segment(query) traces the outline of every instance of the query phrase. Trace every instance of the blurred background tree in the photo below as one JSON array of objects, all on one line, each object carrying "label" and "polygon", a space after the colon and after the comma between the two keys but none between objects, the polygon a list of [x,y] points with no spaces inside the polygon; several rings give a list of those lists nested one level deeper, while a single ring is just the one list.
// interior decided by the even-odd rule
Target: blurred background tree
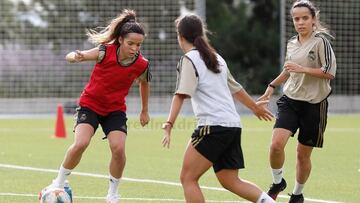
[{"label": "blurred background tree", "polygon": [[279,72],[280,42],[280,30],[279,26],[280,22],[279,15],[280,17],[279,0],[226,0],[222,1],[214,0],[206,0],[206,17],[208,29],[213,33],[209,37],[212,44],[225,59],[235,79],[243,85],[249,93],[256,94],[261,94],[265,90],[266,86]]}]

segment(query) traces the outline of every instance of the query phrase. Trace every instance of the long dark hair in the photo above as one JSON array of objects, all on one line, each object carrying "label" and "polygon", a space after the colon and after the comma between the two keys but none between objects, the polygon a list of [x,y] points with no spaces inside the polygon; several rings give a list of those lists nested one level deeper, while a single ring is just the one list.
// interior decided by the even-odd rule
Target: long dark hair
[{"label": "long dark hair", "polygon": [[206,30],[201,19],[197,15],[189,14],[190,15],[181,16],[175,20],[176,25],[178,34],[190,43],[194,45],[199,52],[202,59],[205,63],[208,69],[215,73],[219,73],[220,71],[215,49],[210,45],[206,36]]},{"label": "long dark hair", "polygon": [[87,34],[89,38],[89,41],[95,44],[108,44],[112,43],[119,44],[118,38],[121,37],[125,37],[129,33],[136,33],[144,35],[146,34],[142,25],[136,21],[136,15],[135,11],[131,10],[125,9],[115,18],[110,22],[108,26],[103,29],[99,32],[95,31],[96,30],[91,29],[87,31]]}]

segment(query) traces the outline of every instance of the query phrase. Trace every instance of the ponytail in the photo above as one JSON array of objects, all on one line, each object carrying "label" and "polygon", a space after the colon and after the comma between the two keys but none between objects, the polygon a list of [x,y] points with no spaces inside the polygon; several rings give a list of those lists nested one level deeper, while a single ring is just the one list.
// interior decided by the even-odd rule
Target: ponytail
[{"label": "ponytail", "polygon": [[112,19],[108,26],[98,32],[96,30],[92,29],[87,30],[87,36],[89,37],[89,41],[97,45],[100,44],[109,44],[113,43],[117,44],[119,43],[117,39],[120,37],[124,37],[129,33],[136,33],[140,34],[145,35],[145,33],[143,27],[137,22],[136,21],[136,15],[135,11],[131,10],[125,9],[116,18]]},{"label": "ponytail", "polygon": [[217,59],[216,53],[214,49],[203,36],[200,36],[196,37],[193,44],[198,50],[202,59],[205,63],[208,69],[213,72],[216,73],[220,73],[220,69],[218,68],[219,64],[219,63]]},{"label": "ponytail", "polygon": [[192,43],[199,52],[202,59],[206,65],[209,70],[215,73],[220,73],[219,64],[217,58],[215,49],[210,45],[207,38],[205,33],[206,31],[200,18],[193,14],[189,14],[191,15],[182,16],[178,18],[175,22],[177,27],[178,34],[190,43]]}]

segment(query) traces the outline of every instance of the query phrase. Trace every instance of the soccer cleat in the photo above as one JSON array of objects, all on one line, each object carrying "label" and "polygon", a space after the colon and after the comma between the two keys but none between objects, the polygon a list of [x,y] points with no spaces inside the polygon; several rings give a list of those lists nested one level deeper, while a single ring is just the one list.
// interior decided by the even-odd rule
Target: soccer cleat
[{"label": "soccer cleat", "polygon": [[107,195],[106,199],[106,203],[120,203],[119,198],[119,196],[117,195]]},{"label": "soccer cleat", "polygon": [[297,195],[291,194],[291,196],[289,202],[290,203],[303,203],[304,201],[304,199],[303,194]]},{"label": "soccer cleat", "polygon": [[272,199],[276,200],[277,197],[279,193],[285,189],[287,185],[287,184],[284,178],[282,178],[281,182],[278,184],[273,183],[270,187],[269,191],[267,193]]}]

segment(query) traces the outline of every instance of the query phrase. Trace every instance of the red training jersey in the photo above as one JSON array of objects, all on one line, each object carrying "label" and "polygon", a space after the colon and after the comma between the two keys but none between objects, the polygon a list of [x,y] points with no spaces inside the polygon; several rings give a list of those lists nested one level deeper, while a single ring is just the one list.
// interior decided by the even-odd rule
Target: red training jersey
[{"label": "red training jersey", "polygon": [[89,81],[85,87],[80,97],[79,102],[80,106],[89,108],[98,114],[104,116],[113,111],[121,111],[126,112],[125,98],[128,94],[130,88],[135,80],[148,68],[149,64],[148,60],[139,53],[139,54],[133,63],[127,66],[124,66],[119,63],[118,54],[119,45],[112,44],[110,45],[102,45],[101,49],[105,49],[105,56],[101,61],[96,63],[93,70]]}]

